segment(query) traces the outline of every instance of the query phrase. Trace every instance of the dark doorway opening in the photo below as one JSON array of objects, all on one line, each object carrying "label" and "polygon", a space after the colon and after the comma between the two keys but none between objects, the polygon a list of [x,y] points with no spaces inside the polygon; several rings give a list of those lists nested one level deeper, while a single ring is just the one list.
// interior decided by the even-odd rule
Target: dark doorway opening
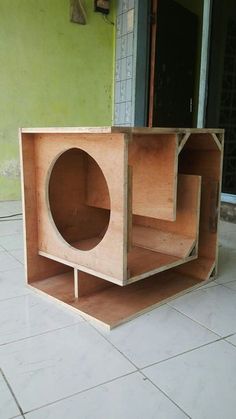
[{"label": "dark doorway opening", "polygon": [[212,23],[210,53],[209,80],[208,101],[207,105],[206,124],[207,127],[218,127],[225,128],[225,140],[222,191],[229,194],[236,194],[236,4],[235,0],[226,0],[223,2],[220,0],[214,0],[212,11]]},{"label": "dark doorway opening", "polygon": [[197,55],[199,32],[200,25],[199,24],[198,16],[174,0],[153,0],[154,6],[154,11],[156,6],[156,30],[154,34],[155,51],[152,50],[151,65],[151,69],[154,68],[153,75],[150,79],[149,125],[149,126],[180,127],[194,127],[194,106],[196,102],[194,95],[196,91]]}]

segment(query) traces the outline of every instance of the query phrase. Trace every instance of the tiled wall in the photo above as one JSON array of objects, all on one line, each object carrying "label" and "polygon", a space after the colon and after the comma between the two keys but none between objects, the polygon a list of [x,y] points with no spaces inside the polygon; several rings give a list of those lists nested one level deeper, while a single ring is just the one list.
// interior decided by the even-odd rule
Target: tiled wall
[{"label": "tiled wall", "polygon": [[132,0],[117,0],[117,10],[116,33],[116,56],[115,63],[116,67],[115,78],[115,94],[114,117],[113,125],[131,126],[134,125],[134,91],[133,87],[135,83],[135,35],[136,5],[139,2]]}]

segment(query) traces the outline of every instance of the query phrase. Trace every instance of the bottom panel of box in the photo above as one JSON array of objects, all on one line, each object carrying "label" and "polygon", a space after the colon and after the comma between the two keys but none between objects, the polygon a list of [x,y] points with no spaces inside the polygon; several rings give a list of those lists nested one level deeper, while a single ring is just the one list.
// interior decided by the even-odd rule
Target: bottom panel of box
[{"label": "bottom panel of box", "polygon": [[188,290],[206,282],[189,277],[174,271],[167,271],[138,282],[122,287],[116,285],[112,285],[103,289],[78,298],[74,298],[74,277],[73,270],[66,273],[31,283],[31,287],[40,291],[79,311],[82,315],[102,324],[109,328],[113,328],[125,322],[162,304],[175,297],[184,293]]}]

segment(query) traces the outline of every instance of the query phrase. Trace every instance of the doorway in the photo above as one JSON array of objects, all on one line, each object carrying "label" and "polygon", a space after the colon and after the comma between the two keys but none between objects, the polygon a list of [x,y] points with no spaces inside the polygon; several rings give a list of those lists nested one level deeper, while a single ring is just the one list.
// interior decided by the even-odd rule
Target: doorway
[{"label": "doorway", "polygon": [[210,52],[209,79],[208,101],[207,105],[206,122],[207,127],[220,127],[225,129],[225,142],[223,170],[222,189],[223,193],[236,196],[236,5],[235,0],[226,0],[223,2],[219,0],[213,0],[212,17],[211,43]]},{"label": "doorway", "polygon": [[[149,107],[149,126],[170,127],[192,127],[196,125],[196,109],[199,78],[200,60],[202,0],[190,2],[168,0],[153,0],[153,10],[156,11],[156,30],[152,31],[152,44],[156,44],[151,54],[150,96]],[[189,3],[193,4],[189,8]]]}]

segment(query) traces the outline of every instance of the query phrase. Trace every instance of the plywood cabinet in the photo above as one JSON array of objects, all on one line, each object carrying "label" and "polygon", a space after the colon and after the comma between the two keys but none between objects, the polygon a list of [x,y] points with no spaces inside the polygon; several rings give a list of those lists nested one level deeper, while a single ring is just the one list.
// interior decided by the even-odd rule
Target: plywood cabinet
[{"label": "plywood cabinet", "polygon": [[216,273],[217,261],[217,230],[221,181],[223,142],[223,130],[123,128],[105,127],[104,128],[22,129],[20,133],[25,230],[25,247],[27,282],[33,287],[65,303],[86,315],[112,327],[190,288],[210,279]]}]

